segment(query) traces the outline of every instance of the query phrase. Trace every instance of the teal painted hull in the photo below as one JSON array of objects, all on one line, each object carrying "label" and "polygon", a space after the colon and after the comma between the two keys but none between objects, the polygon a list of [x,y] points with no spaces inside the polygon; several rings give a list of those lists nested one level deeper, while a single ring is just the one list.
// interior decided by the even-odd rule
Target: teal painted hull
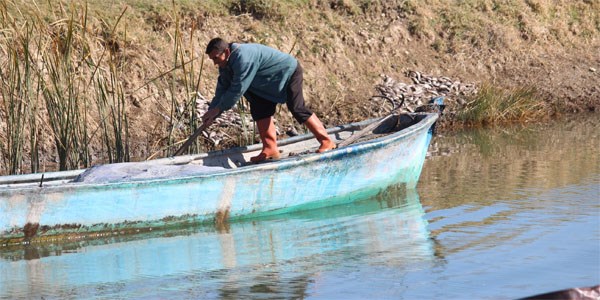
[{"label": "teal painted hull", "polygon": [[217,222],[233,219],[246,218],[332,205],[357,195],[368,197],[393,184],[404,184],[409,190],[415,187],[419,178],[431,137],[431,128],[437,118],[437,114],[425,114],[419,122],[407,128],[382,137],[336,149],[322,154],[308,154],[295,156],[276,162],[213,171],[191,176],[102,183],[89,183],[69,182],[62,184],[42,186],[12,186],[0,189],[0,241],[5,244],[63,234],[87,232],[109,232],[115,230],[135,230],[217,220]]}]

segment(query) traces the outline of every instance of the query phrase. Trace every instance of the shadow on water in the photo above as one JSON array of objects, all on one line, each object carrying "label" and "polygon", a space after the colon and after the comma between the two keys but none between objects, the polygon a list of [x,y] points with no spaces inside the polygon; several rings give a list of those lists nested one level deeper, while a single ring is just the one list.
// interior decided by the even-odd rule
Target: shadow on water
[{"label": "shadow on water", "polygon": [[315,276],[362,261],[374,266],[389,268],[401,268],[417,262],[426,262],[434,259],[433,247],[418,194],[401,186],[391,186],[372,198],[358,199],[336,206],[262,218],[255,220],[231,223],[225,228],[204,225],[143,234],[48,245],[32,245],[0,250],[1,297],[56,297],[65,293],[70,296],[94,295],[170,297],[178,295],[188,297],[244,298],[251,295],[263,298],[303,298],[307,285],[314,283]]}]

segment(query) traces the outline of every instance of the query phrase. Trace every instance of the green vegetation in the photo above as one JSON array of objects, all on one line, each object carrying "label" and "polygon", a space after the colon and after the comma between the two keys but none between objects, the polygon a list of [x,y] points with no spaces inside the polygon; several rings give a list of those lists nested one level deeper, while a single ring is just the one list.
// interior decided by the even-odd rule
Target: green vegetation
[{"label": "green vegetation", "polygon": [[548,105],[533,87],[522,87],[510,90],[499,89],[490,84],[486,84],[480,88],[477,94],[470,98],[468,103],[462,111],[458,113],[458,119],[468,124],[493,124],[510,122],[538,120],[549,114]]}]

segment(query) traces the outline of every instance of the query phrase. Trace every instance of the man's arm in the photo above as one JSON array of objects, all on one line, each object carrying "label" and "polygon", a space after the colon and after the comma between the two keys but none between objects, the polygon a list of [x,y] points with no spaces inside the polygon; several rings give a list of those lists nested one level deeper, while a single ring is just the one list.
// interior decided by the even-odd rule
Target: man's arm
[{"label": "man's arm", "polygon": [[245,55],[239,55],[235,60],[231,62],[231,68],[233,72],[233,77],[229,85],[220,98],[219,103],[215,105],[222,111],[225,111],[232,108],[248,89],[254,78],[259,68],[259,64],[256,60],[255,55],[249,54]]},{"label": "man's arm", "polygon": [[221,113],[222,112],[220,108],[216,107],[212,108],[210,108],[201,118],[204,126],[205,123],[206,127],[210,126]]}]

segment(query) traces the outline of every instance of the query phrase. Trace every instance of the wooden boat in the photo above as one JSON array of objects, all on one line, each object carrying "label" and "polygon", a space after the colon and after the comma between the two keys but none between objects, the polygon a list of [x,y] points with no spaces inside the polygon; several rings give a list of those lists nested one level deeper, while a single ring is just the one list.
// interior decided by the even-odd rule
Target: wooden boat
[{"label": "wooden boat", "polygon": [[402,184],[409,189],[415,188],[419,178],[431,137],[433,125],[438,117],[437,113],[413,113],[409,114],[393,114],[381,119],[375,119],[328,129],[328,133],[341,147],[321,154],[314,153],[319,143],[309,134],[278,141],[282,159],[262,164],[247,164],[250,158],[261,150],[260,144],[195,155],[180,156],[143,162],[103,165],[81,170],[0,177],[0,246],[49,240],[84,233],[106,234],[113,232],[135,232],[184,224],[215,221],[218,225],[226,221],[334,205],[355,196],[369,197],[393,184]]}]

